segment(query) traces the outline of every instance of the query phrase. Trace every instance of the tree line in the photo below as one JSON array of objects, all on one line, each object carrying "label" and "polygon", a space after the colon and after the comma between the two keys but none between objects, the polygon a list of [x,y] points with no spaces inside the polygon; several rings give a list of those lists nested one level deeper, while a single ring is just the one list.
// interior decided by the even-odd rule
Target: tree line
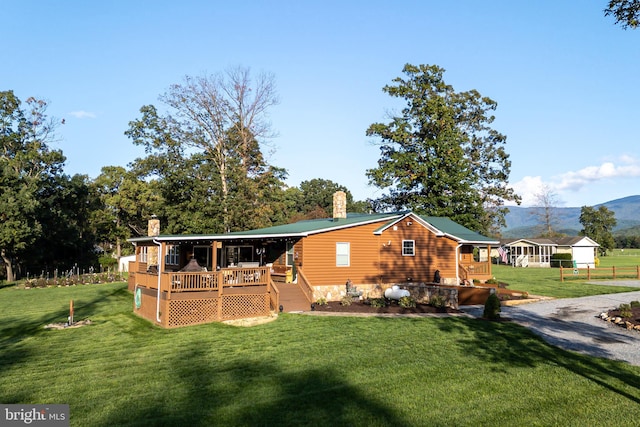
[{"label": "tree line", "polygon": [[[497,102],[473,90],[459,92],[444,81],[444,69],[436,65],[404,65],[403,74],[382,89],[389,96],[402,99],[405,104],[387,123],[373,123],[364,133],[376,139],[381,154],[377,166],[365,171],[369,184],[381,189],[379,198],[356,202],[345,186],[320,178],[305,181],[298,187],[286,186],[287,170],[269,163],[263,152],[273,134],[267,118],[269,109],[278,102],[273,75],[263,73],[253,77],[247,68],[237,67],[218,74],[186,78],[160,96],[163,114],[153,105],[142,106],[139,117],[132,120],[125,132],[134,144],[144,147],[146,155],[125,166],[105,166],[94,180],[79,174],[71,176],[64,173],[65,154],[50,147],[59,121],[46,115],[47,102],[29,96],[24,103],[10,90],[0,91],[0,257],[5,279],[11,281],[23,275],[96,267],[103,253],[103,264],[131,251],[126,238],[146,234],[146,220],[153,214],[161,218],[165,233],[219,233],[262,227],[330,215],[332,193],[338,190],[346,191],[349,212],[412,210],[421,215],[445,216],[479,233],[496,236],[505,224],[505,201],[519,203],[521,199],[508,185],[511,164],[506,148],[506,137],[492,127]],[[604,12],[624,28],[637,28],[640,0],[610,0]],[[608,213],[585,211],[585,216],[608,221]]]},{"label": "tree line", "polygon": [[287,170],[269,163],[263,152],[274,134],[267,119],[269,108],[278,102],[273,75],[263,73],[253,76],[248,68],[232,68],[218,74],[184,78],[159,97],[163,110],[151,104],[140,107],[140,116],[130,121],[125,133],[133,144],[144,147],[145,155],[124,166],[105,166],[94,180],[85,175],[68,176],[65,172],[63,151],[50,149],[59,121],[46,115],[47,102],[30,98],[23,104],[12,91],[0,92],[0,187],[0,253],[7,279],[48,271],[96,266],[101,253],[111,260],[130,252],[127,238],[146,234],[146,223],[151,214],[160,217],[164,233],[224,233],[330,216],[334,191],[346,191],[349,212],[376,212],[409,209],[424,215],[445,216],[485,235],[504,226],[504,200],[520,201],[507,184],[511,166],[505,149],[506,137],[491,127],[497,103],[473,90],[459,93],[443,81],[444,70],[436,65],[405,65],[403,75],[382,91],[406,101],[406,107],[386,123],[373,123],[365,134],[377,138],[381,156],[377,166],[365,172],[370,184],[382,190],[379,198],[355,202],[348,188],[323,178],[308,180],[295,187],[286,186]]}]

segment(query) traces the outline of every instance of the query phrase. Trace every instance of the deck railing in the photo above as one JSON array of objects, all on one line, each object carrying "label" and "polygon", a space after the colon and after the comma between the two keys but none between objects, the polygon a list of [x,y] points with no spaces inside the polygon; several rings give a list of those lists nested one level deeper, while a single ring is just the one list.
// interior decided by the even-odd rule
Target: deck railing
[{"label": "deck railing", "polygon": [[309,303],[314,302],[314,292],[308,281],[301,268],[298,268],[297,273],[298,283],[301,289],[307,298]]},{"label": "deck railing", "polygon": [[466,268],[471,276],[476,275],[485,275],[489,274],[489,263],[487,262],[474,262],[469,264],[468,265],[467,263]]},{"label": "deck railing", "polygon": [[[171,293],[205,291],[222,291],[222,287],[232,287],[268,285],[270,281],[270,270],[266,267],[257,267],[253,268],[227,268],[211,272],[162,272],[160,276],[160,283],[161,291]],[[136,283],[151,289],[158,289],[158,273],[146,271],[136,273],[135,278]]]},{"label": "deck railing", "polygon": [[280,298],[279,291],[275,285],[274,287],[273,281],[269,279],[269,285],[268,285],[270,309],[273,311],[278,312],[279,310]]}]

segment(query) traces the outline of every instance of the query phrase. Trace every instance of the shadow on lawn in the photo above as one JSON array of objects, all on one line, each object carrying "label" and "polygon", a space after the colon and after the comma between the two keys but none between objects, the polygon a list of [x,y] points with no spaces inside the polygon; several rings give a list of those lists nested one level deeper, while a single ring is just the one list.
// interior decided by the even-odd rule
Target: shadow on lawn
[{"label": "shadow on lawn", "polygon": [[[598,384],[636,403],[640,403],[640,376],[638,376],[638,368],[622,362],[587,356],[552,346],[523,326],[510,322],[494,322],[478,319],[457,319],[440,323],[440,328],[447,331],[464,327],[471,334],[471,338],[459,340],[458,344],[464,347],[465,353],[487,362],[500,366],[506,363],[514,366],[532,367],[544,364],[555,364]],[[593,349],[594,355],[605,358],[606,351]],[[626,390],[612,385],[616,383],[631,388]],[[555,327],[570,328],[567,324],[560,324]],[[550,321],[542,317],[531,321]]]},{"label": "shadow on lawn", "polygon": [[[66,322],[69,315],[69,303],[65,301],[60,307],[45,313],[36,318],[32,316],[22,317],[6,317],[0,318],[0,347],[2,351],[0,355],[0,367],[7,368],[17,363],[23,363],[26,358],[27,349],[20,344],[25,339],[37,338],[40,334],[65,333],[65,330],[51,331],[44,328],[47,324],[54,323]],[[75,303],[75,319],[79,320],[95,313],[96,308],[111,298],[118,297],[124,298],[130,297],[126,288],[105,288],[98,291],[93,299],[88,300],[78,299]]]},{"label": "shadow on lawn", "polygon": [[359,425],[407,425],[389,406],[364,395],[358,388],[347,383],[332,370],[294,370],[284,373],[277,364],[264,361],[223,362],[220,366],[212,366],[206,353],[216,350],[209,348],[204,349],[194,346],[177,350],[173,361],[175,382],[167,385],[173,391],[179,390],[180,402],[164,399],[146,400],[134,410],[112,413],[99,424],[104,426],[121,425],[178,425],[201,426],[223,425],[244,426],[289,426],[312,425],[350,426]]}]

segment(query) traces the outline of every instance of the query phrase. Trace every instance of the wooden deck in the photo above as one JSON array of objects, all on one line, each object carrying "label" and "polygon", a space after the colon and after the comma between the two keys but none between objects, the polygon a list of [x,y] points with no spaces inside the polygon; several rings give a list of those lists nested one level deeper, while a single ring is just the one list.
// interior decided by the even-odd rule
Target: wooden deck
[{"label": "wooden deck", "polygon": [[218,321],[265,316],[278,311],[280,303],[278,289],[275,288],[270,275],[270,271],[267,267],[245,268],[231,268],[213,272],[158,272],[148,271],[144,263],[130,263],[129,288],[135,293],[134,308],[135,313],[163,327],[170,328]]}]

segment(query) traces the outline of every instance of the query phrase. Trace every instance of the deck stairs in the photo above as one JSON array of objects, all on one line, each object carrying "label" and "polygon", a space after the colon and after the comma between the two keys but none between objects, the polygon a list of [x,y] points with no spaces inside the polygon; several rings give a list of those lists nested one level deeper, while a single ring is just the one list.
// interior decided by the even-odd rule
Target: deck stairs
[{"label": "deck stairs", "polygon": [[274,286],[276,286],[279,292],[279,296],[280,304],[283,308],[283,312],[289,312],[310,311],[310,303],[305,295],[300,288],[298,284],[294,283],[275,283]]}]

